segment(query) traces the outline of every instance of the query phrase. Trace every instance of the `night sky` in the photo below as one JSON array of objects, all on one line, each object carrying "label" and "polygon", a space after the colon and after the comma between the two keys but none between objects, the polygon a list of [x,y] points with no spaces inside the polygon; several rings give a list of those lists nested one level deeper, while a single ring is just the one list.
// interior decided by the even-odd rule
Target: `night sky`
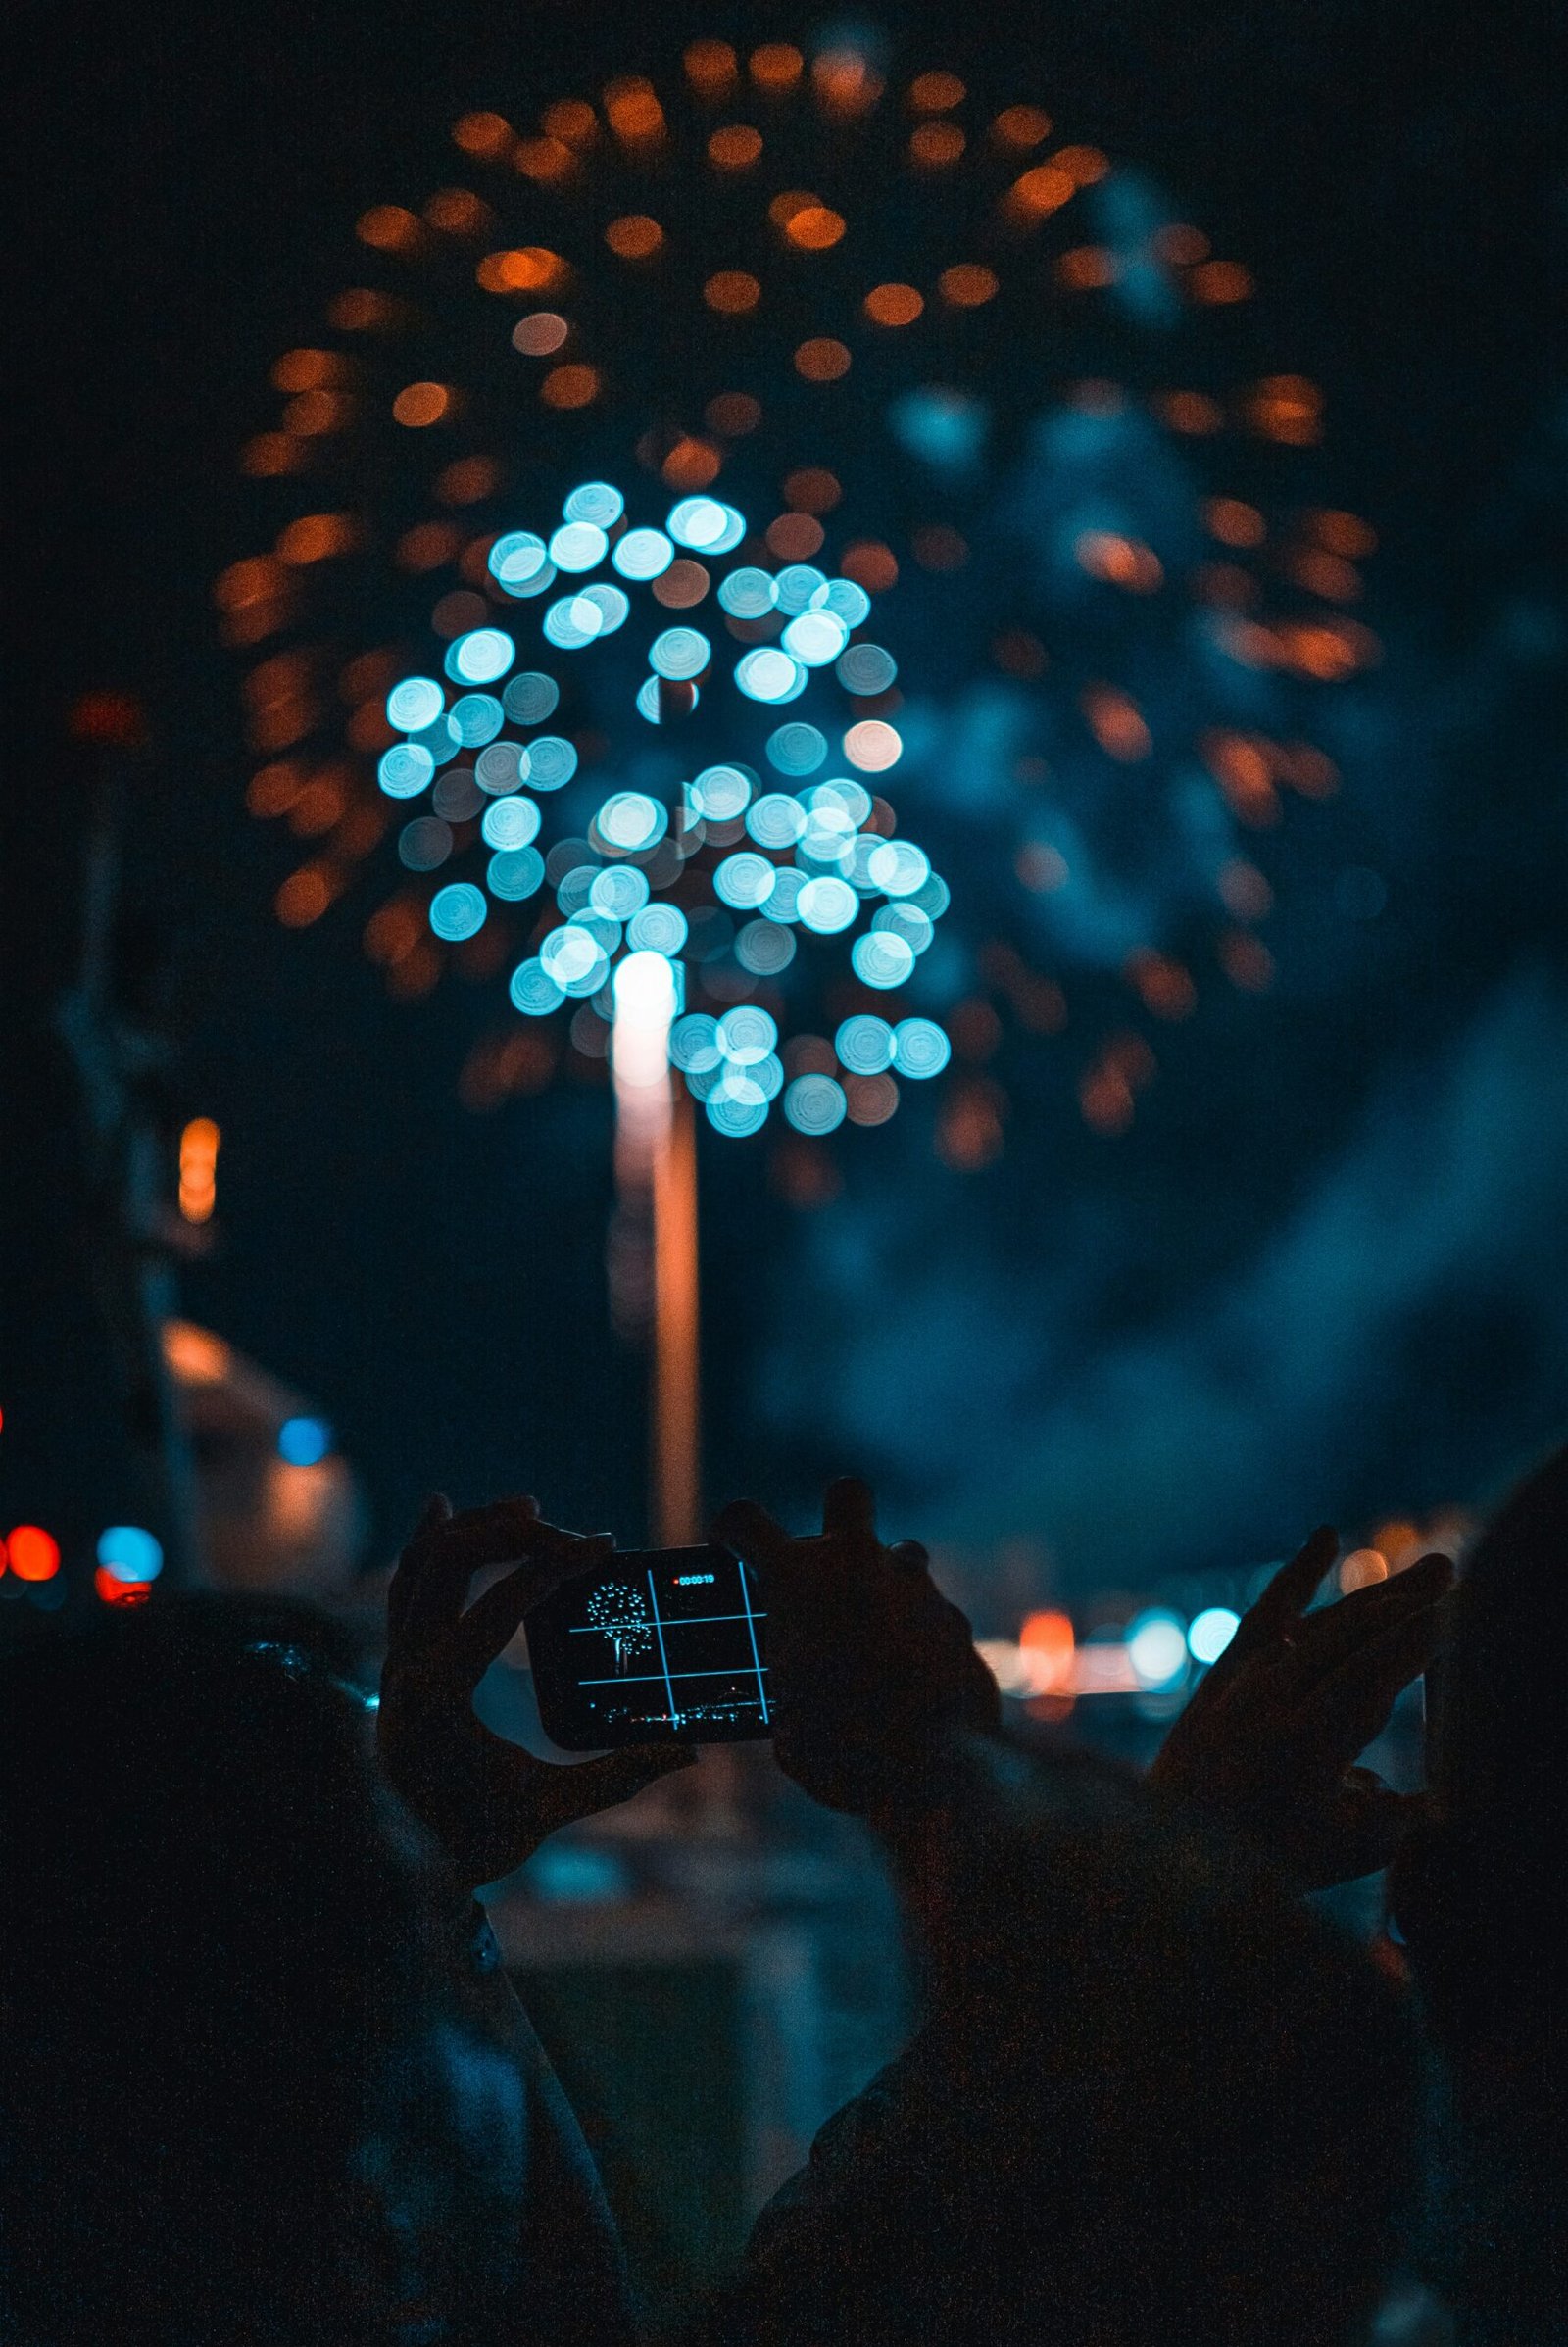
[{"label": "night sky", "polygon": [[[1077,1589],[1271,1555],[1307,1524],[1474,1499],[1556,1428],[1568,1404],[1568,941],[1561,675],[1568,598],[1554,561],[1568,507],[1568,419],[1556,324],[1564,189],[1546,12],[1114,2],[1088,12],[902,10],[896,64],[998,78],[1006,56],[1070,135],[1144,167],[1254,273],[1270,351],[1325,387],[1329,424],[1321,479],[1380,533],[1364,611],[1387,655],[1346,705],[1347,787],[1386,906],[1353,919],[1327,893],[1281,908],[1274,993],[1182,1031],[1131,1132],[1109,1140],[1026,1087],[1000,1159],[969,1175],[934,1163],[914,1128],[842,1137],[840,1199],[803,1216],[768,1192],[759,1148],[704,1136],[709,1496],[743,1489],[798,1509],[822,1472],[864,1466],[900,1522],[969,1547],[1035,1537]],[[235,451],[262,419],[270,360],[312,330],[364,205],[422,194],[453,116],[491,105],[519,120],[620,70],[667,74],[691,34],[803,38],[812,22],[777,11],[424,8],[288,4],[261,11],[36,9],[9,132],[26,273],[18,573],[22,701],[8,794],[25,1020],[40,1020],[70,936],[80,815],[64,716],[82,690],[116,686],[147,704],[154,749],[138,787],[126,895],[159,946],[178,1104],[221,1123],[220,1248],[183,1282],[183,1307],[312,1396],[364,1475],[383,1547],[434,1481],[465,1500],[529,1488],[564,1521],[642,1532],[642,1368],[609,1331],[601,1254],[610,1195],[607,1094],[569,1084],[481,1117],[459,1106],[455,1080],[478,1014],[458,984],[410,1008],[390,1002],[358,947],[364,906],[288,935],[269,909],[290,851],[247,817],[236,664],[215,640],[211,578],[254,544]],[[48,1278],[68,1264],[71,1200],[40,1174],[13,1227],[12,1372],[71,1387]],[[53,1163],[48,1098],[13,1110],[40,1164]]]}]

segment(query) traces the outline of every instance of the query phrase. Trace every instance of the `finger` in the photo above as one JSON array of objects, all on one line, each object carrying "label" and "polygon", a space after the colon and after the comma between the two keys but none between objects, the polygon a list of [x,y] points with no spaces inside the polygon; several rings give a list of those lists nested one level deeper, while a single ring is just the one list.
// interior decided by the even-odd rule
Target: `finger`
[{"label": "finger", "polygon": [[453,1675],[471,1690],[514,1637],[526,1613],[564,1583],[592,1568],[612,1551],[609,1538],[593,1554],[594,1543],[584,1542],[570,1558],[528,1560],[485,1590],[462,1616],[452,1637]]},{"label": "finger", "polygon": [[711,1536],[717,1542],[745,1560],[766,1570],[780,1563],[790,1547],[790,1538],[770,1515],[757,1502],[743,1499],[732,1502],[724,1508],[714,1522]]},{"label": "finger", "polygon": [[387,1627],[389,1643],[398,1638],[404,1627],[413,1581],[417,1576],[417,1566],[409,1571],[411,1554],[420,1542],[436,1531],[451,1516],[451,1504],[445,1493],[437,1491],[428,1497],[394,1570],[387,1589]]},{"label": "finger", "polygon": [[1303,1733],[1326,1750],[1351,1760],[1380,1734],[1402,1687],[1423,1671],[1443,1639],[1444,1616],[1435,1602],[1396,1621],[1378,1638],[1358,1649],[1307,1692],[1297,1715]]},{"label": "finger", "polygon": [[1232,1646],[1247,1633],[1250,1643],[1288,1629],[1302,1616],[1339,1550],[1338,1533],[1332,1525],[1320,1525],[1292,1558],[1280,1568],[1243,1621]]},{"label": "finger", "polygon": [[1290,1659],[1295,1682],[1302,1690],[1345,1660],[1360,1646],[1383,1635],[1397,1619],[1435,1603],[1450,1589],[1454,1576],[1451,1560],[1435,1552],[1397,1576],[1368,1586],[1304,1620],[1295,1634],[1295,1649]]},{"label": "finger", "polygon": [[869,1485],[859,1478],[846,1477],[837,1479],[827,1487],[823,1504],[823,1532],[829,1537],[853,1540],[875,1540],[875,1500]]},{"label": "finger", "polygon": [[516,1498],[444,1517],[413,1540],[398,1565],[407,1591],[400,1622],[401,1636],[425,1635],[456,1627],[472,1575],[488,1566],[513,1563],[525,1555],[537,1514],[532,1498]]},{"label": "finger", "polygon": [[908,1540],[894,1544],[888,1552],[895,1562],[912,1572],[925,1573],[929,1571],[929,1554],[924,1545],[916,1540]]},{"label": "finger", "polygon": [[695,1765],[698,1756],[691,1747],[677,1743],[629,1747],[577,1765],[541,1764],[532,1789],[532,1802],[547,1834],[623,1803],[652,1783]]}]

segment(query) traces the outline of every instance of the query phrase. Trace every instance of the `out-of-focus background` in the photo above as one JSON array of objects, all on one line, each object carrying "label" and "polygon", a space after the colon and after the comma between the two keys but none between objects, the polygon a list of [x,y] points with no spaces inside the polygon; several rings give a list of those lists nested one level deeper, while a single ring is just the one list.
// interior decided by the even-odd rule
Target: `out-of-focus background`
[{"label": "out-of-focus background", "polygon": [[[0,1628],[137,1597],[157,1577],[306,1589],[360,1624],[370,1668],[385,1566],[432,1484],[464,1503],[528,1489],[564,1523],[650,1538],[648,1340],[616,1292],[614,1101],[600,1039],[507,1059],[505,978],[481,962],[392,985],[360,883],[301,911],[289,878],[323,852],[298,789],[259,821],[257,715],[221,589],[303,504],[272,478],[282,354],[317,348],[326,308],[365,269],[354,223],[473,174],[452,125],[495,111],[516,125],[630,75],[676,91],[692,39],[737,43],[741,91],[715,122],[765,109],[745,61],[759,48],[866,57],[893,108],[920,75],[956,75],[963,98],[906,108],[928,124],[1037,103],[1077,157],[1094,223],[1056,266],[1059,288],[1121,287],[1133,373],[1168,322],[1125,256],[1154,250],[1190,304],[1182,359],[1270,443],[1216,477],[1200,410],[1152,440],[1093,361],[1017,321],[889,397],[874,420],[934,500],[875,615],[899,659],[905,769],[871,777],[933,849],[953,898],[913,1005],[943,1024],[954,1062],[886,1120],[863,1075],[832,1139],[698,1126],[703,1498],[749,1492],[804,1522],[827,1474],[868,1474],[891,1531],[927,1538],[1019,1715],[1143,1758],[1268,1566],[1324,1516],[1341,1524],[1348,1589],[1447,1540],[1560,1425],[1568,1375],[1564,671],[1568,406],[1554,319],[1565,189],[1545,14],[1128,1],[1078,13],[901,9],[896,25],[747,11],[283,5],[263,12],[30,10],[7,140],[18,173],[16,588],[7,827],[6,1296],[0,1392]],[[906,1990],[886,1893],[853,1835],[805,1813],[752,1755],[545,1856],[496,1912],[603,2151],[650,2301],[667,2304],[897,2037]],[[1037,636],[986,604],[1011,532],[1054,544],[1104,593],[1174,583],[1243,629],[1257,587],[1317,598],[1291,625],[1315,763],[1256,767],[1259,740],[1134,592],[1118,635],[1040,569]],[[800,453],[843,478],[845,538],[885,467],[864,402]],[[916,274],[920,221],[892,184],[877,197],[869,272]],[[1168,726],[1199,745],[1212,804],[1151,784]],[[486,1683],[491,1717],[538,1735],[521,1649]],[[391,588],[354,614],[362,649],[404,624]],[[1200,885],[1234,923],[1189,953]],[[1413,1769],[1420,1723],[1406,1708],[1386,1758]],[[669,439],[644,465],[684,486]],[[672,181],[672,235],[698,207]]]}]

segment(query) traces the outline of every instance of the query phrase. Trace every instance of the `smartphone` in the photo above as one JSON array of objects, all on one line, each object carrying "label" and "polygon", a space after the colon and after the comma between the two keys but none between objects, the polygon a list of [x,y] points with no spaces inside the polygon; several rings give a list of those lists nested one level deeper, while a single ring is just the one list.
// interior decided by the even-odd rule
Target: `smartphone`
[{"label": "smartphone", "polygon": [[762,1738],[771,1734],[763,1615],[753,1577],[737,1558],[715,1546],[616,1554],[599,1568],[563,1584],[525,1616],[526,1635],[541,1722],[552,1741],[567,1750],[598,1750],[647,1741],[722,1742]]}]

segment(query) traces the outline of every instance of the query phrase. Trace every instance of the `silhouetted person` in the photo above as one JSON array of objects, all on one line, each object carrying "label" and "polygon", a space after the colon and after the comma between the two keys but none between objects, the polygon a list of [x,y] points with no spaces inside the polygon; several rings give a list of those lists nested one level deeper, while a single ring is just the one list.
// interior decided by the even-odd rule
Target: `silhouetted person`
[{"label": "silhouetted person", "polygon": [[0,2340],[18,2347],[519,2347],[522,2341],[622,2342],[629,2334],[618,2251],[586,2151],[515,2007],[490,1993],[462,1900],[422,1835],[381,1786],[366,1710],[321,1621],[294,1606],[190,1597],[55,1639],[0,1665]]},{"label": "silhouetted person", "polygon": [[1568,1452],[1562,1449],[1517,1489],[1487,1527],[1469,1560],[1452,1607],[1452,1634],[1429,1706],[1430,1769],[1439,1816],[1431,1832],[1409,1849],[1395,1873],[1396,1909],[1446,2066],[1450,2110],[1434,2239],[1468,2347],[1544,2347],[1568,2336]]}]

